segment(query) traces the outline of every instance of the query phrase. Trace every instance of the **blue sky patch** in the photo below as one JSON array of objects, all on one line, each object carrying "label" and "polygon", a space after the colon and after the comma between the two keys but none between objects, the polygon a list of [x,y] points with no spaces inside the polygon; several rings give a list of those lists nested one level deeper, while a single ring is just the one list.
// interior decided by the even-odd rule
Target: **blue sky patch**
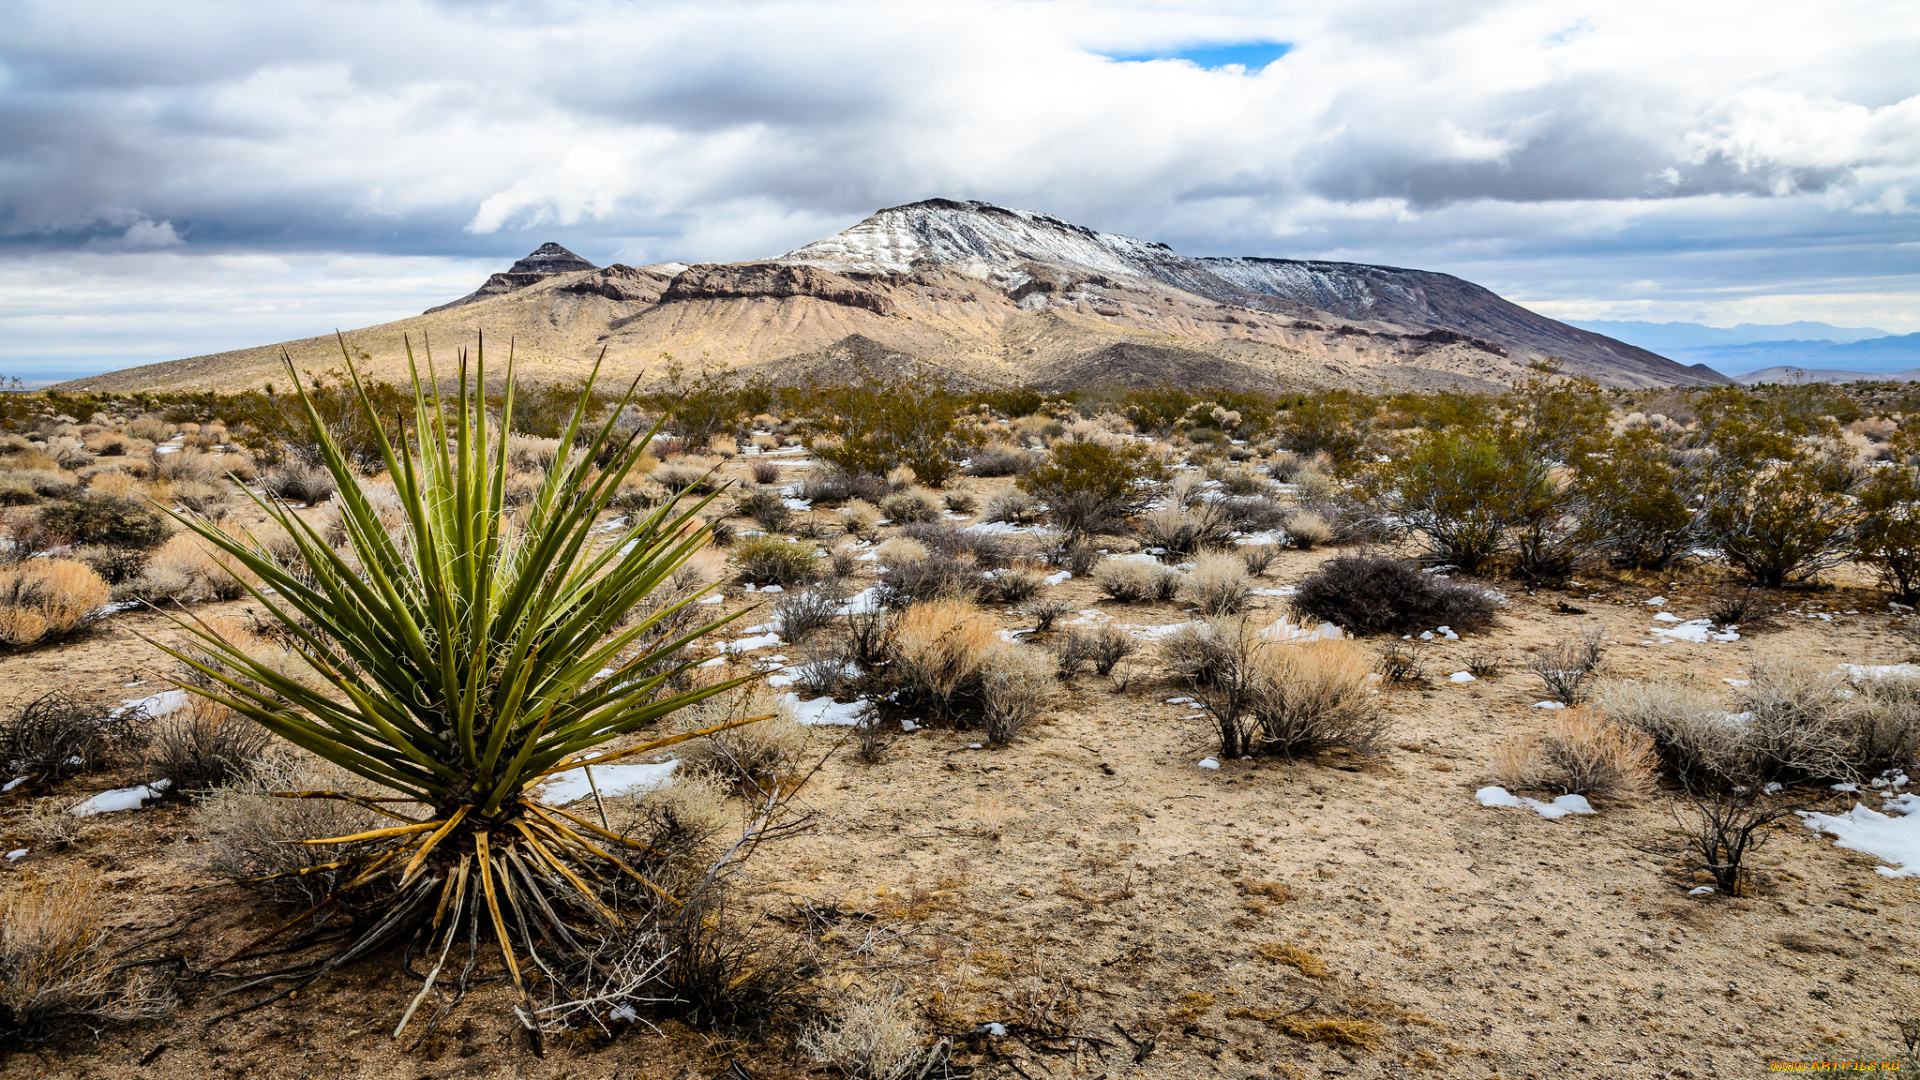
[{"label": "blue sky patch", "polygon": [[1292,50],[1292,44],[1275,42],[1212,45],[1129,53],[1113,53],[1103,54],[1116,61],[1129,62],[1176,59],[1188,61],[1206,70],[1218,70],[1231,65],[1242,65],[1249,73],[1260,71]]}]

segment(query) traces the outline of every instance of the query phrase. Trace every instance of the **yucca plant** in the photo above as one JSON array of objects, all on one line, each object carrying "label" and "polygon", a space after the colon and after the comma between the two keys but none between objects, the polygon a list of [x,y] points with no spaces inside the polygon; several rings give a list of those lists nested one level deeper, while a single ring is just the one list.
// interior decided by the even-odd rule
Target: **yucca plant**
[{"label": "yucca plant", "polygon": [[[323,687],[315,689],[254,658],[204,623],[182,620],[197,648],[162,648],[202,676],[188,686],[295,744],[395,793],[382,799],[321,790],[288,796],[353,801],[396,820],[392,827],[305,843],[339,846],[339,859],[296,873],[331,872],[341,886],[236,957],[291,933],[281,947],[346,942],[317,958],[255,975],[228,992],[278,986],[248,1009],[285,996],[389,942],[410,941],[435,961],[396,1035],[432,990],[457,941],[469,949],[461,993],[488,938],[522,994],[538,979],[561,1001],[600,981],[595,955],[644,911],[687,902],[640,871],[645,848],[606,826],[540,803],[529,790],[541,779],[582,764],[593,750],[745,680],[669,694],[669,680],[691,667],[682,650],[730,619],[674,634],[670,619],[701,592],[644,607],[645,617],[621,624],[709,539],[694,506],[672,501],[610,533],[597,520],[652,434],[601,423],[578,453],[551,468],[532,501],[509,511],[504,495],[514,398],[511,358],[497,425],[488,423],[483,354],[470,385],[464,353],[454,400],[443,400],[429,353],[424,383],[410,349],[412,424],[383,422],[348,355],[353,390],[405,512],[405,526],[389,533],[357,482],[348,458],[303,389],[300,396],[323,464],[334,480],[346,550],[337,551],[277,498],[255,496],[262,511],[292,539],[298,558],[276,557],[252,539],[182,515],[180,522],[258,577],[247,589],[305,657]],[[594,756],[598,766],[744,723],[746,719]],[[575,445],[593,399],[589,375],[560,442]]]}]

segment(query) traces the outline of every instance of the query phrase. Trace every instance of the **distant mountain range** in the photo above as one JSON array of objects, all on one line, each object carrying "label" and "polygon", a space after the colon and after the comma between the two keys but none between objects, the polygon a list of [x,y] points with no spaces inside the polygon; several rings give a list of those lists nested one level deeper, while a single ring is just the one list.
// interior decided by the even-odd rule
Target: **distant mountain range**
[{"label": "distant mountain range", "polygon": [[[1920,367],[1920,334],[1896,335],[1874,328],[1850,328],[1807,322],[1768,325],[1744,324],[1727,329],[1687,323],[1608,322],[1586,321],[1577,325],[1616,336],[1684,363],[1703,364],[1746,384],[1795,378],[1817,381],[1854,381],[1858,379],[1893,379]],[[1791,376],[1789,369],[1804,370],[1805,376]]]},{"label": "distant mountain range", "polygon": [[[404,378],[404,341],[431,340],[441,356],[484,332],[496,357],[511,340],[523,374],[536,380],[576,378],[603,349],[609,376],[660,378],[670,367],[743,369],[782,382],[843,377],[858,368],[906,380],[935,373],[956,386],[1032,385],[1045,389],[1169,383],[1280,391],[1337,386],[1370,389],[1501,389],[1539,359],[1558,358],[1567,371],[1617,386],[1725,384],[1725,376],[1524,309],[1473,283],[1441,273],[1375,265],[1268,258],[1194,258],[1160,244],[1093,230],[1042,214],[980,203],[935,199],[880,211],[841,233],[773,258],[735,263],[597,267],[557,244],[544,245],[467,296],[407,319],[346,334],[358,364],[376,378]],[[139,367],[61,384],[62,389],[155,390],[232,389],[285,380],[284,353],[304,372],[339,366],[338,345],[327,336]]]}]

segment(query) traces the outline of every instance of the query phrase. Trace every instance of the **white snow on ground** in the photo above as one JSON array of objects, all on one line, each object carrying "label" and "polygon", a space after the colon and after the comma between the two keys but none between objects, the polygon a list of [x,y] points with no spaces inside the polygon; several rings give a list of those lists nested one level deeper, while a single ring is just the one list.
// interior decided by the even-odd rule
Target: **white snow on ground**
[{"label": "white snow on ground", "polygon": [[26,848],[21,848],[7,852],[6,857],[9,862],[15,861],[25,856],[30,850]]},{"label": "white snow on ground", "polygon": [[1346,635],[1335,625],[1330,622],[1323,622],[1314,627],[1304,622],[1296,624],[1290,619],[1282,618],[1261,631],[1259,635],[1262,639],[1284,643],[1297,644],[1320,640],[1343,640]]},{"label": "white snow on ground", "polygon": [[1127,624],[1120,627],[1132,635],[1144,640],[1156,642],[1165,638],[1185,627],[1203,625],[1195,622],[1184,622],[1157,626],[1143,626]]},{"label": "white snow on ground", "polygon": [[1052,586],[1057,586],[1072,578],[1072,572],[1063,570],[1047,576],[1044,579],[1047,585]]},{"label": "white snow on ground", "polygon": [[1655,596],[1642,602],[1648,606],[1659,607],[1663,606],[1667,603],[1667,599],[1663,596]]},{"label": "white snow on ground", "polygon": [[1210,757],[1197,762],[1197,767],[1212,770],[1218,770],[1221,764],[1215,759]]},{"label": "white snow on ground", "polygon": [[1680,617],[1669,612],[1657,612],[1653,617],[1656,622],[1667,623],[1679,623],[1684,621]]},{"label": "white snow on ground", "polygon": [[1557,819],[1573,814],[1589,815],[1597,813],[1585,798],[1579,795],[1564,795],[1545,803],[1528,798],[1516,796],[1499,786],[1490,786],[1477,790],[1475,798],[1482,806],[1495,807],[1528,808],[1549,819]]},{"label": "white snow on ground", "polygon": [[960,531],[989,535],[1028,535],[1046,531],[1045,527],[1036,525],[1024,526],[995,521],[978,523],[964,528]]},{"label": "white snow on ground", "polygon": [[1531,708],[1540,709],[1555,710],[1567,708],[1564,703],[1557,701],[1538,701]]},{"label": "white snow on ground", "polygon": [[[669,783],[679,761],[670,760],[660,763],[592,765],[592,780],[603,798],[650,791]],[[564,806],[593,796],[592,787],[586,774],[587,766],[557,773],[539,786],[539,801],[549,805]]]},{"label": "white snow on ground", "polygon": [[1298,591],[1296,586],[1283,585],[1273,588],[1251,590],[1252,595],[1283,597],[1295,595]]},{"label": "white snow on ground", "polygon": [[797,694],[790,693],[781,696],[780,702],[791,711],[798,722],[808,726],[822,726],[829,725],[850,726],[858,724],[871,705],[866,699],[859,699],[846,703],[838,703],[828,696],[801,702]]},{"label": "white snow on ground", "polygon": [[1712,621],[1705,619],[1698,619],[1681,623],[1670,628],[1655,628],[1649,631],[1652,635],[1668,638],[1672,640],[1696,643],[1704,643],[1710,640],[1717,642],[1730,642],[1740,640],[1740,635],[1733,626],[1720,631],[1714,631]]},{"label": "white snow on ground", "polygon": [[135,711],[142,710],[149,716],[165,715],[185,707],[187,703],[187,692],[180,689],[173,689],[140,699],[131,699],[125,700],[123,707],[110,712],[110,717],[119,717]]},{"label": "white snow on ground", "polygon": [[1449,677],[1450,682],[1463,684],[1477,681],[1475,676],[1466,671],[1460,671],[1451,674]]},{"label": "white snow on ground", "polygon": [[1857,803],[1848,814],[1834,815],[1800,812],[1808,828],[1835,836],[1836,846],[1871,855],[1894,865],[1875,869],[1884,877],[1920,877],[1920,795],[1903,794],[1886,798],[1882,814]]},{"label": "white snow on ground", "polygon": [[766,633],[722,643],[720,647],[723,652],[742,652],[760,648],[784,644],[777,633]]},{"label": "white snow on ground", "polygon": [[1883,678],[1920,678],[1920,665],[1907,663],[1887,665],[1867,665],[1843,663],[1837,668],[1853,679]]},{"label": "white snow on ground", "polygon": [[71,808],[69,812],[75,816],[84,817],[105,813],[139,809],[145,801],[158,800],[171,785],[171,780],[161,779],[150,785],[141,785],[102,792]]},{"label": "white snow on ground", "polygon": [[26,782],[30,778],[22,776],[8,781],[2,786],[0,786],[0,793],[10,792]]},{"label": "white snow on ground", "polygon": [[1249,545],[1272,544],[1276,546],[1285,546],[1288,536],[1282,529],[1245,534],[1235,537],[1234,541],[1235,545]]},{"label": "white snow on ground", "polygon": [[863,614],[878,611],[882,604],[881,591],[876,585],[865,589],[847,598],[835,611],[835,615]]}]

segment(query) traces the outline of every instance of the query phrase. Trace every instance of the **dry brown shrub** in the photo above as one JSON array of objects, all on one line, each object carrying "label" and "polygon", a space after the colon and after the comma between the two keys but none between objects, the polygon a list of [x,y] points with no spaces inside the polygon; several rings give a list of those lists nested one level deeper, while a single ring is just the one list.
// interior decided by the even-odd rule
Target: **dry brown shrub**
[{"label": "dry brown shrub", "polygon": [[1493,779],[1510,790],[1522,790],[1545,786],[1544,776],[1545,762],[1540,736],[1533,733],[1518,733],[1497,744],[1490,756],[1489,771]]},{"label": "dry brown shrub", "polygon": [[869,991],[855,991],[841,1003],[836,1018],[815,1023],[800,1034],[798,1048],[816,1062],[829,1066],[850,1080],[899,1080],[911,1074],[923,1056],[922,1045],[927,1038],[918,1021],[916,1004],[898,986],[892,986]]},{"label": "dry brown shrub", "polygon": [[1510,787],[1551,787],[1568,794],[1625,796],[1644,793],[1652,787],[1657,762],[1654,739],[1639,731],[1610,724],[1597,709],[1578,708],[1559,712],[1546,735],[1519,734],[1501,744],[1494,752],[1492,767],[1495,777]]},{"label": "dry brown shrub", "polygon": [[1313,953],[1288,943],[1262,943],[1256,947],[1256,951],[1263,959],[1293,967],[1302,974],[1312,978],[1326,978],[1330,972],[1324,961]]},{"label": "dry brown shrub", "polygon": [[927,547],[919,541],[906,537],[894,537],[879,545],[875,550],[876,560],[879,565],[890,567],[926,561],[929,554]]},{"label": "dry brown shrub", "polygon": [[854,535],[863,535],[872,529],[882,518],[882,514],[878,507],[863,499],[855,498],[848,501],[839,511],[842,517],[847,532]]},{"label": "dry brown shrub", "polygon": [[1092,574],[1095,583],[1105,594],[1122,603],[1140,603],[1170,600],[1177,594],[1182,582],[1181,575],[1169,567],[1141,559],[1125,558],[1108,558],[1094,567]]},{"label": "dry brown shrub", "polygon": [[1319,641],[1301,645],[1264,645],[1255,653],[1253,690],[1248,705],[1259,727],[1259,751],[1284,754],[1329,747],[1342,747],[1358,753],[1377,752],[1389,726],[1371,686],[1374,664],[1370,654],[1348,641]]},{"label": "dry brown shrub", "polygon": [[35,878],[24,881],[0,902],[0,1037],[51,1038],[76,1027],[157,1018],[171,1009],[171,1001],[151,967],[123,967],[104,924],[108,914],[97,876],[70,873],[52,881]]},{"label": "dry brown shrub", "polygon": [[199,796],[242,776],[274,747],[274,738],[266,729],[218,703],[196,695],[189,695],[185,707],[161,717],[152,724],[145,754],[148,769],[153,776],[171,781],[169,792]]},{"label": "dry brown shrub", "polygon": [[1718,695],[1692,682],[1667,681],[1623,681],[1606,686],[1599,695],[1598,708],[1615,723],[1650,736],[1663,763],[1682,783],[1693,785],[1727,778],[1739,768],[1740,749],[1743,739],[1739,725],[1728,720],[1729,707]]},{"label": "dry brown shrub", "polygon": [[[306,906],[323,900],[340,882],[332,871],[316,869],[344,854],[339,847],[304,845],[297,841],[348,836],[391,824],[393,820],[360,805],[332,799],[291,799],[279,797],[280,792],[321,790],[378,797],[387,792],[319,758],[304,753],[289,751],[264,755],[251,762],[245,773],[206,794],[195,817],[203,844],[199,856],[206,871],[274,899]],[[266,881],[256,880],[272,875],[287,875]]]},{"label": "dry brown shrub", "polygon": [[1239,610],[1251,594],[1252,585],[1246,563],[1237,554],[1209,553],[1200,556],[1182,584],[1186,596],[1205,614],[1211,616],[1231,613]]},{"label": "dry brown shrub", "polygon": [[127,496],[135,494],[140,490],[140,483],[136,478],[125,472],[117,470],[109,470],[94,473],[88,481],[89,490],[100,493],[118,496]]},{"label": "dry brown shrub", "polygon": [[988,653],[981,671],[981,693],[987,738],[990,744],[1004,745],[1022,733],[1060,692],[1055,672],[1056,662],[1052,654],[1042,648],[1002,643]]},{"label": "dry brown shrub", "polygon": [[1309,550],[1331,543],[1335,537],[1334,531],[1321,514],[1313,511],[1298,511],[1292,515],[1284,527],[1293,546],[1301,550]]},{"label": "dry brown shrub", "polygon": [[90,614],[108,602],[111,592],[97,573],[83,564],[64,559],[34,559],[0,569],[0,641],[21,647],[49,638],[64,636],[79,627]]},{"label": "dry brown shrub", "polygon": [[[192,533],[182,532],[172,536],[155,552],[139,576],[116,589],[115,594],[118,599],[138,599],[153,603],[172,602],[201,602],[236,599],[246,594],[242,582],[259,585],[259,577],[232,556],[211,546]],[[219,526],[230,535],[238,537],[244,534],[236,523],[224,522]]]},{"label": "dry brown shrub", "polygon": [[694,730],[771,713],[770,718],[685,744],[680,755],[687,769],[731,786],[776,785],[799,769],[808,743],[808,731],[763,683],[752,683],[708,699],[682,713],[685,730]]},{"label": "dry brown shrub", "polygon": [[901,613],[894,627],[889,649],[895,672],[904,687],[943,714],[950,713],[954,697],[975,687],[989,654],[1000,642],[992,622],[972,604],[962,600],[942,599],[913,604]]}]

